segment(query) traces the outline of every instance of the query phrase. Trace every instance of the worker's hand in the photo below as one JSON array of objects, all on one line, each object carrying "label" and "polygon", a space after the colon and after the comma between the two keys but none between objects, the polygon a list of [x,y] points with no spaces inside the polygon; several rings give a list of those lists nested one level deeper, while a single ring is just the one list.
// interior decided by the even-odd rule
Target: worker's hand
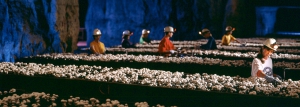
[{"label": "worker's hand", "polygon": [[264,77],[268,83],[271,83],[275,81],[275,78],[272,76],[267,76],[267,75]]},{"label": "worker's hand", "polygon": [[274,74],[273,76],[276,78],[279,78],[277,79],[282,80],[282,77],[278,75]]},{"label": "worker's hand", "polygon": [[271,83],[276,86],[280,84],[281,84],[281,80],[277,79],[272,76],[265,76],[265,80],[266,79],[268,83]]},{"label": "worker's hand", "polygon": [[177,51],[174,50],[170,50],[170,53],[173,54]]},{"label": "worker's hand", "polygon": [[282,82],[282,80],[281,80],[276,77],[275,77],[274,81],[271,83],[275,86],[280,85]]}]

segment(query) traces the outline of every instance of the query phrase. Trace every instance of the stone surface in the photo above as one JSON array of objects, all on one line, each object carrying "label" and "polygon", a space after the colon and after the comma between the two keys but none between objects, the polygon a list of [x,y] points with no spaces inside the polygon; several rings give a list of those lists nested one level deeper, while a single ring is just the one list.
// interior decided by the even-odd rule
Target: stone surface
[{"label": "stone surface", "polygon": [[127,29],[131,30],[135,33],[131,38],[132,42],[137,43],[141,35],[142,28],[151,30],[150,39],[159,40],[164,36],[163,29],[166,26],[172,26],[177,29],[172,39],[175,40],[196,40],[202,38],[197,32],[204,28],[209,28],[216,39],[220,39],[224,32],[225,26],[230,25],[236,28],[236,31],[232,34],[236,37],[255,37],[256,25],[263,25],[269,22],[256,23],[256,15],[262,15],[256,12],[255,7],[260,6],[274,6],[278,5],[283,6],[297,6],[298,0],[283,1],[276,3],[271,0],[267,0],[263,2],[260,0],[81,0],[79,2],[86,1],[88,5],[86,15],[83,20],[79,21],[79,5],[78,0],[0,0],[0,61],[13,61],[18,58],[46,53],[53,53],[72,52],[77,49],[77,42],[80,23],[85,22],[81,26],[86,28],[88,45],[93,40],[92,36],[92,32],[95,28],[99,28],[102,32],[101,40],[107,47],[111,46],[120,45],[121,41],[122,32]]},{"label": "stone surface", "polygon": [[[76,45],[79,31],[78,4],[78,0],[0,0],[0,37],[0,61],[14,62],[17,58],[29,56],[46,53],[51,53],[72,52],[72,50],[77,49]],[[67,45],[68,41],[72,41],[71,46]],[[62,23],[65,27],[60,27]],[[68,47],[72,47],[72,48],[68,50]],[[71,17],[64,16],[66,15],[71,16]]]},{"label": "stone surface", "polygon": [[57,0],[57,6],[56,21],[56,25],[58,26],[55,26],[59,33],[60,38],[61,40],[62,48],[63,52],[72,52],[77,49],[77,43],[80,25],[79,27],[79,5],[77,0]]},{"label": "stone surface", "polygon": [[[95,0],[89,0],[88,3],[87,15],[85,21],[85,26],[87,33],[87,46],[93,40],[92,33],[95,28],[99,28],[102,32],[101,41],[107,46],[111,46],[120,45],[122,39],[121,37],[123,31],[128,29],[133,31],[134,35],[130,38],[133,43],[137,43],[140,37],[142,29],[148,29],[152,32],[149,35],[151,39],[160,40],[164,36],[163,29],[166,26],[172,26],[177,29],[172,38],[174,40],[196,40],[202,37],[197,33],[204,28],[209,28],[213,34],[214,38],[221,38],[226,26],[229,25],[233,26],[240,30],[240,32],[245,31],[239,28],[245,26],[239,22],[247,19],[243,18],[245,13],[245,8],[247,8],[246,2],[235,0],[162,0],[164,1],[158,0],[102,0],[103,1]],[[238,33],[238,31],[234,33]]]},{"label": "stone surface", "polygon": [[[122,39],[122,32],[127,29],[131,30],[135,33],[131,38],[132,42],[137,43],[140,37],[142,29],[148,29],[152,32],[149,35],[151,39],[160,40],[164,36],[163,29],[166,26],[173,26],[178,30],[174,34],[173,40],[181,40],[185,39],[198,38],[198,32],[193,32],[201,30],[204,27],[210,27],[209,21],[211,19],[208,17],[210,8],[209,7],[209,1],[205,0],[175,0],[177,1],[169,0],[129,0],[107,0],[103,1],[95,0],[88,0],[89,4],[85,23],[85,27],[87,32],[87,46],[93,39],[92,32],[95,28],[99,28],[102,32],[101,42],[102,40],[106,46],[110,46],[119,45]],[[187,38],[187,35],[192,36]]]}]

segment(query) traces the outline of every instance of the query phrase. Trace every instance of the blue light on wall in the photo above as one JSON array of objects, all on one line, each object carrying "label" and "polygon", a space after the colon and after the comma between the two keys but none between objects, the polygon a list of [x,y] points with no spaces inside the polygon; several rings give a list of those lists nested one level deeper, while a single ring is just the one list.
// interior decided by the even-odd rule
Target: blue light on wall
[{"label": "blue light on wall", "polygon": [[120,45],[122,38],[122,32],[125,30],[130,30],[134,32],[130,39],[133,43],[137,43],[141,35],[142,29],[149,29],[151,32],[149,36],[152,39],[156,40],[160,40],[164,35],[163,31],[164,27],[169,26],[174,26],[177,30],[172,39],[175,40],[195,40],[200,37],[198,33],[202,28],[211,28],[210,19],[210,9],[209,0],[88,0],[88,7],[85,22],[85,26],[87,34],[87,46],[89,46],[89,43],[93,40],[92,33],[95,28],[99,28],[102,32],[102,36],[100,40],[108,47],[118,45]]},{"label": "blue light on wall", "polygon": [[300,7],[288,6],[279,6],[277,7],[265,6],[263,7],[256,7],[256,35],[261,36],[265,36],[269,34],[275,34],[285,36],[300,36],[300,27],[295,23],[300,23],[300,15],[299,17],[300,11]]},{"label": "blue light on wall", "polygon": [[274,32],[274,27],[276,20],[276,15],[278,8],[279,7],[256,7],[256,35],[263,36],[268,35],[266,34],[270,34]]}]

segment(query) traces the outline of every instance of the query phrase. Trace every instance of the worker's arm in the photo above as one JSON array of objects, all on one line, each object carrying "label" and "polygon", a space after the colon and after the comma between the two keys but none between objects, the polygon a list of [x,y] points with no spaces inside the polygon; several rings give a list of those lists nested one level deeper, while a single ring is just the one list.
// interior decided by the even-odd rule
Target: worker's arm
[{"label": "worker's arm", "polygon": [[93,45],[90,46],[90,52],[91,50],[92,54],[99,54],[97,53],[96,53]]}]

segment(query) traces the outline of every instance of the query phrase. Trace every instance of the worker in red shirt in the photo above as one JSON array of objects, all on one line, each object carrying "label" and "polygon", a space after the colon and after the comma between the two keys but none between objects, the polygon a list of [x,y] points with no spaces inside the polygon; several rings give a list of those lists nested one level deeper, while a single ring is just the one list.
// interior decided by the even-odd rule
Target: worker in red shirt
[{"label": "worker in red shirt", "polygon": [[174,28],[170,26],[168,26],[164,28],[164,30],[165,36],[164,36],[159,44],[158,50],[160,54],[166,56],[166,57],[171,55],[172,54],[176,53],[175,49],[174,51],[175,48],[173,44],[170,40],[170,39],[173,35],[174,31]]}]

